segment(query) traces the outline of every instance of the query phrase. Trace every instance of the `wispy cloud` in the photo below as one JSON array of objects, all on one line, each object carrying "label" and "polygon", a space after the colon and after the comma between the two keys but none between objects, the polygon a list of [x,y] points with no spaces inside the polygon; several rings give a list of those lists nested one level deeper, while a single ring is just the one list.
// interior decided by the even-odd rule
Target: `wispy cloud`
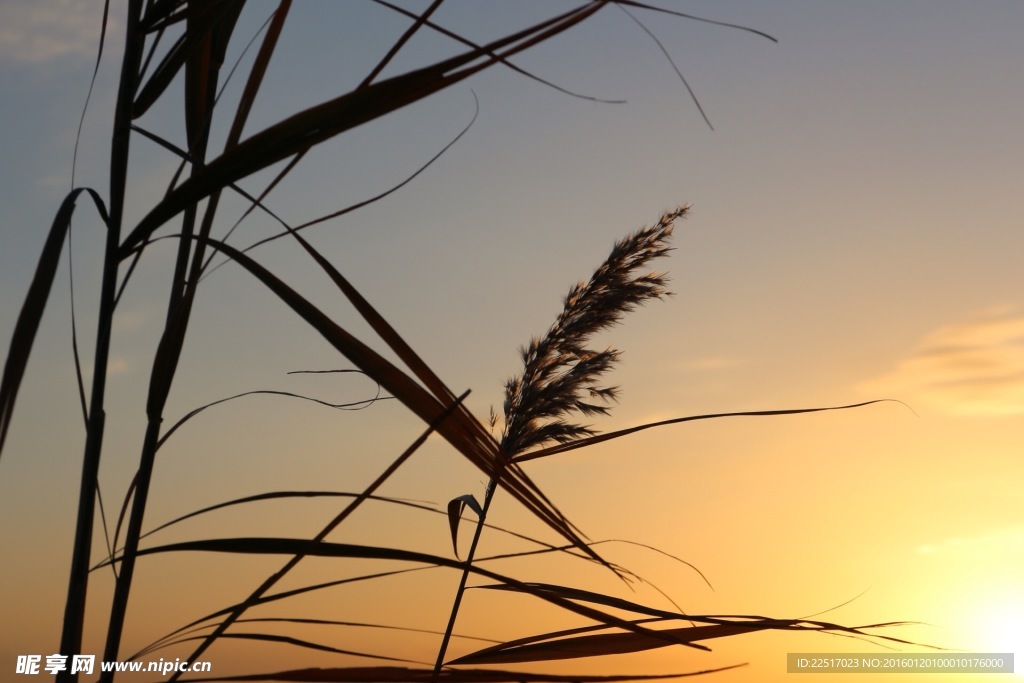
[{"label": "wispy cloud", "polygon": [[738,359],[722,357],[704,357],[691,360],[685,360],[679,363],[676,367],[680,370],[686,372],[709,372],[736,367],[742,363]]},{"label": "wispy cloud", "polygon": [[16,62],[35,64],[51,62],[67,58],[95,58],[102,14],[102,3],[91,0],[4,0],[0,5],[0,58]]},{"label": "wispy cloud", "polygon": [[963,415],[1003,415],[1024,414],[1024,316],[1005,307],[991,309],[962,322],[937,329],[925,336],[917,348],[889,374],[861,385],[869,393],[903,399],[914,405],[928,405],[948,413]]},{"label": "wispy cloud", "polygon": [[919,553],[928,555],[948,553],[974,557],[986,557],[1011,555],[1016,556],[1024,556],[1024,526],[1013,526],[993,530],[982,534],[965,537],[948,537],[942,540],[918,546],[915,550]]}]

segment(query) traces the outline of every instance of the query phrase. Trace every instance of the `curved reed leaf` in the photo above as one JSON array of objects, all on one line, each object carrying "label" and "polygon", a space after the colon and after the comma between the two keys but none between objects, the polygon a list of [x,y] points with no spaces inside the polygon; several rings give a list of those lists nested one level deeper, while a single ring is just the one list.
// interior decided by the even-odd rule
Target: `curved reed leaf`
[{"label": "curved reed leaf", "polygon": [[[324,539],[369,497],[423,445],[429,436],[433,433],[451,417],[470,392],[467,390],[446,407],[408,447],[398,457],[391,465],[387,468],[347,506],[329,522],[322,529],[307,545],[315,546],[322,543]],[[193,652],[189,657],[189,661],[194,661],[250,607],[306,557],[306,553],[300,551],[296,553],[278,570],[267,578],[214,629]],[[175,680],[179,677],[175,675],[171,680]]]},{"label": "curved reed leaf", "polygon": [[291,7],[291,0],[281,0],[270,21],[267,31],[261,44],[235,112],[235,116],[225,144],[226,149],[235,146],[240,138],[266,73],[267,68],[278,43],[283,26]]},{"label": "curved reed leaf", "polygon": [[[342,216],[384,199],[411,182],[439,159],[465,135],[474,124],[479,114],[479,101],[475,93],[473,93],[475,109],[472,117],[465,127],[429,159],[401,181],[376,195],[310,220],[293,227],[271,214],[286,230],[257,241],[242,249],[243,253],[247,253],[255,248],[313,226]],[[266,212],[268,210],[260,204],[258,199],[246,197]],[[229,235],[235,226],[228,231]],[[247,210],[245,216],[251,211]]]},{"label": "curved reed leaf", "polygon": [[209,162],[204,169],[181,184],[149,211],[124,240],[119,250],[119,258],[123,259],[170,219],[230,184],[278,162],[299,154],[339,134],[404,107],[451,86],[513,55],[523,51],[568,29],[590,16],[607,4],[607,0],[596,0],[481,47],[425,67],[374,83],[365,88],[353,91],[302,111],[253,135]]},{"label": "curved reed leaf", "polygon": [[[559,660],[633,653],[666,647],[671,644],[659,639],[651,638],[645,634],[629,633],[606,633],[566,638],[553,641],[511,647],[495,646],[453,660],[450,664],[502,664]],[[778,620],[769,620],[773,623],[746,623],[694,626],[662,630],[657,633],[669,634],[686,643],[692,644],[698,641],[731,636],[765,630],[795,630],[794,624]]]},{"label": "curved reed leaf", "polygon": [[859,403],[836,406],[814,408],[727,412],[689,416],[648,423],[609,433],[596,435],[522,454],[513,458],[518,463],[574,450],[628,435],[651,428],[692,421],[730,417],[761,416],[774,416],[844,410],[885,402],[893,402],[907,405],[896,399],[876,399]]},{"label": "curved reed leaf", "polygon": [[[428,566],[382,572],[343,579],[302,587],[270,595],[265,595],[253,601],[249,605],[248,601],[234,604],[194,620],[166,634],[129,657],[128,660],[136,660],[150,653],[171,645],[178,641],[172,640],[177,636],[208,628],[214,628],[216,624],[203,624],[205,622],[229,615],[243,608],[266,604],[311,592],[347,584],[421,571],[435,567]],[[246,621],[240,618],[236,621]]]},{"label": "curved reed leaf", "polygon": [[89,188],[76,188],[66,195],[59,208],[49,231],[38,263],[15,326],[0,386],[0,455],[2,453],[20,386],[48,299],[55,276],[65,238],[68,232],[78,196],[85,191],[93,201],[103,222],[109,229],[110,221],[104,202],[96,192]]},{"label": "curved reed leaf", "polygon": [[[162,524],[140,535],[140,540],[176,524],[201,515],[221,509],[238,505],[267,500],[291,498],[339,497],[346,498],[358,498],[364,494],[359,493],[324,491],[281,491],[252,495],[209,506],[180,516]],[[376,496],[366,496],[367,500],[383,502],[419,509],[438,514],[444,514],[440,510],[418,502],[409,500]],[[130,486],[128,495],[125,500],[112,542],[115,546],[119,537],[125,511],[134,487]],[[108,559],[116,557],[116,553],[110,553]],[[90,570],[98,569],[98,564]]]},{"label": "curved reed leaf", "polygon": [[[535,582],[529,582],[523,585],[529,586],[531,595],[540,592],[553,594],[568,600],[576,600],[590,602],[608,607],[664,619],[689,619],[688,615],[649,607],[627,600],[587,590],[551,584]],[[501,584],[495,585],[478,586],[482,589],[517,591],[522,591],[520,587]]]},{"label": "curved reed leaf", "polygon": [[[249,633],[223,633],[218,638],[225,639],[252,640],[277,643],[295,646],[302,648],[320,651],[387,661],[421,664],[424,662],[410,659],[380,655],[359,651],[347,650],[292,637],[273,634]],[[205,636],[195,636],[179,639],[176,643],[200,640],[205,640]]]},{"label": "curved reed leaf", "polygon": [[641,21],[624,7],[620,5],[619,8],[635,23],[640,27],[657,46],[671,66],[693,102],[704,121],[710,130],[714,131],[714,127],[695,92],[669,52],[664,45],[650,29]]},{"label": "curved reed leaf", "polygon": [[245,392],[211,402],[190,411],[176,422],[158,439],[157,448],[161,447],[173,433],[191,419],[208,409],[230,401],[245,397],[257,395],[265,395],[299,399],[334,409],[343,410],[362,410],[381,400],[390,400],[394,397],[386,396],[380,396],[378,386],[378,395],[368,399],[344,403],[335,403],[291,392],[280,390],[255,390]]},{"label": "curved reed leaf", "polygon": [[[445,411],[445,404],[436,397],[451,395],[451,391],[343,276],[299,235],[293,233],[307,251],[325,270],[371,326],[430,389],[426,389],[393,364],[338,325],[318,308],[249,256],[222,242],[208,238],[204,240],[253,274],[355,365],[428,424],[434,421]],[[575,529],[519,468],[503,465],[504,457],[486,427],[460,405],[448,419],[440,423],[437,430],[456,450],[489,476],[504,469],[499,484],[533,514],[580,550],[603,564],[608,565],[577,533]]]},{"label": "curved reed leaf", "polygon": [[[178,75],[192,62],[193,78],[201,71],[219,67],[223,60],[229,40],[246,0],[228,0],[207,5],[203,3],[189,3],[185,6],[187,27],[170,48],[147,81],[140,87],[133,106],[133,118],[141,117],[155,104]],[[201,126],[207,115],[195,100],[186,104],[186,123],[189,139],[195,134],[197,124]],[[185,93],[193,93],[196,88],[186,86]]]},{"label": "curved reed leaf", "polygon": [[722,27],[735,29],[751,33],[767,39],[775,43],[779,41],[769,34],[754,28],[742,25],[707,18],[689,14],[674,10],[656,6],[634,0],[615,0],[617,5],[635,7],[641,9],[668,14],[682,18]]},{"label": "curved reed leaf", "polygon": [[470,494],[466,494],[452,499],[448,504],[447,511],[455,556],[458,557],[458,550],[457,539],[459,523],[461,519],[462,513],[465,507],[470,507],[477,515],[480,520],[485,516],[482,508],[474,496]]},{"label": "curved reed leaf", "polygon": [[[362,622],[301,618],[272,617],[268,618],[256,618],[238,619],[235,624],[266,623],[298,624],[311,625],[336,626],[369,629],[374,629],[433,635],[441,635],[441,631],[408,627]],[[182,636],[190,636],[164,642],[156,646],[147,648],[142,653],[132,656],[129,660],[136,660],[142,655],[197,639],[188,635],[212,627],[207,625],[189,630]],[[453,634],[455,638],[498,644],[502,641],[492,639],[466,635]],[[396,659],[395,661],[404,661],[414,663],[424,663],[413,660]],[[347,654],[353,654],[360,655],[360,653],[348,652]],[[229,633],[221,637],[230,637]]]},{"label": "curved reed leaf", "polygon": [[[493,53],[488,53],[488,56],[496,57],[499,62],[508,68],[528,78],[557,91],[575,98],[606,104],[624,104],[627,100],[600,98],[581,94],[564,88],[536,75]],[[423,24],[447,37],[474,49],[480,49],[480,45],[464,37],[437,24],[427,20]],[[385,0],[373,0],[373,1],[398,13],[411,18],[419,18],[414,13]]]},{"label": "curved reed leaf", "polygon": [[[431,554],[395,548],[278,537],[237,537],[188,541],[141,549],[136,553],[141,556],[175,552],[206,552],[257,555],[264,554],[321,557],[342,557],[404,562],[462,570],[467,568],[467,563]],[[638,633],[648,634],[652,638],[665,640],[670,644],[682,644],[701,649],[705,648],[680,641],[671,634],[647,629],[603,611],[575,603],[551,591],[538,589],[508,576],[475,566],[469,566],[468,570],[476,575],[509,585],[565,610],[606,625]],[[98,566],[103,567],[110,563],[109,559]]]},{"label": "curved reed leaf", "polygon": [[385,55],[358,86],[359,90],[368,87],[372,82],[391,61],[428,19],[430,15],[434,13],[444,0],[433,0],[430,6],[419,15],[411,15],[414,19],[414,23],[394,42]]}]

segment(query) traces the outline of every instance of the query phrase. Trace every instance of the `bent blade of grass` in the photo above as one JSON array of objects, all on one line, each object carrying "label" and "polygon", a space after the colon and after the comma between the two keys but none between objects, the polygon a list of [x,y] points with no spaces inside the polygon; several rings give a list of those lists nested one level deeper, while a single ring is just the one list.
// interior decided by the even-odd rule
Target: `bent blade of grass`
[{"label": "bent blade of grass", "polygon": [[810,408],[728,412],[687,416],[644,424],[625,429],[593,436],[525,453],[512,459],[516,462],[523,462],[575,450],[618,438],[652,428],[693,421],[731,417],[774,416],[845,410],[886,402],[905,404],[897,399],[877,399],[857,403],[837,406]]},{"label": "bent blade of grass", "polygon": [[[329,522],[323,528],[309,543],[315,545],[320,543],[388,479],[410,457],[421,447],[429,437],[451,417],[470,392],[467,390],[444,409],[397,459],[347,506]],[[306,557],[306,553],[297,552],[282,567],[266,579],[215,628],[192,653],[187,659],[193,662],[248,609],[282,578]],[[170,679],[171,683],[180,677],[180,672],[176,672]]]},{"label": "bent blade of grass", "polygon": [[[549,661],[628,654],[666,647],[672,644],[660,639],[651,638],[645,634],[627,633],[606,633],[566,638],[559,640],[512,647],[495,646],[462,657],[449,664],[501,664]],[[730,636],[771,629],[792,630],[788,625],[752,624],[733,624],[683,627],[663,630],[656,633],[672,634],[676,639],[692,645],[697,641]]]},{"label": "bent blade of grass", "polygon": [[[306,557],[340,557],[415,563],[419,565],[446,567],[450,569],[466,570],[466,563],[436,555],[396,548],[279,537],[236,537],[187,541],[138,550],[138,557],[173,552],[207,552],[254,555],[288,555]],[[514,587],[521,592],[532,595],[560,608],[599,623],[663,640],[671,644],[681,644],[702,649],[708,648],[680,641],[673,634],[644,628],[633,622],[585,605],[578,604],[551,591],[539,589],[506,575],[476,566],[470,566],[468,570],[473,574]],[[188,658],[191,662],[199,654],[194,654]],[[107,566],[109,560],[98,566]]]},{"label": "bent blade of grass", "polygon": [[53,221],[12,335],[11,343],[0,383],[0,455],[2,453],[20,387],[55,277],[65,239],[68,233],[78,197],[85,191],[93,201],[103,222],[109,230],[110,221],[104,202],[94,190],[87,188],[77,188],[68,193],[63,200]]},{"label": "bent blade of grass", "polygon": [[291,7],[291,0],[281,0],[272,17],[237,106],[235,117],[228,135],[226,147],[232,147],[237,144],[263,81],[271,58],[275,50],[286,19]]},{"label": "bent blade of grass", "polygon": [[[317,591],[349,584],[439,568],[434,565],[364,575],[301,587],[269,595],[265,595],[253,602],[252,606],[262,605]],[[194,620],[165,635],[127,659],[135,660],[152,652],[175,644],[172,638],[200,629],[212,628],[213,624],[200,625],[231,613],[241,607],[241,602],[221,609]],[[487,523],[486,527],[545,547],[539,551],[524,551],[480,558],[476,562],[483,562],[528,556],[540,552],[563,552],[573,549],[572,545],[557,547],[493,524]],[[280,492],[249,497],[260,500],[277,497],[335,495],[335,492]],[[447,513],[412,501],[405,501],[401,499],[391,499],[394,503],[407,505],[437,514]],[[564,632],[559,635],[570,635],[609,628],[602,624],[584,627]],[[614,568],[619,572],[636,578],[647,583],[644,579],[624,568],[613,564]],[[596,562],[588,556],[569,552],[571,556],[591,562]],[[215,506],[210,509],[240,502],[246,502],[246,498]],[[538,638],[521,639],[522,642],[535,642]],[[472,637],[453,633],[452,637],[467,638]],[[660,621],[658,617],[645,621]],[[238,622],[251,621],[238,618]],[[598,541],[594,544],[614,541]],[[634,623],[642,623],[646,620],[639,620]],[[474,638],[481,641],[491,639]],[[160,527],[148,533],[155,533]],[[391,628],[383,626],[375,625],[382,628]],[[169,526],[171,522],[162,526]]]},{"label": "bent blade of grass", "polygon": [[[510,61],[488,51],[488,56],[496,58],[498,62],[510,69],[522,75],[557,91],[575,98],[606,104],[624,104],[627,100],[619,99],[609,99],[590,96],[575,92],[551,82],[514,64]],[[464,37],[437,24],[427,20],[424,25],[443,35],[468,47],[480,50],[480,45]],[[378,4],[410,18],[418,19],[419,15],[385,0],[373,0]]]},{"label": "bent blade of grass", "polygon": [[122,260],[170,219],[224,187],[282,160],[304,152],[339,134],[404,107],[451,86],[497,63],[497,57],[486,57],[489,51],[505,59],[555,36],[587,18],[607,4],[607,0],[596,0],[484,46],[425,67],[374,83],[365,88],[347,93],[302,111],[253,135],[209,162],[203,170],[181,184],[149,211],[125,239],[118,252]]},{"label": "bent blade of grass", "polygon": [[[576,600],[590,602],[613,608],[665,619],[688,619],[687,615],[649,607],[627,600],[583,589],[537,582],[530,582],[523,584],[532,589],[530,593],[543,592],[553,594],[569,600]],[[500,584],[479,586],[480,589],[517,591],[521,591],[519,587]]]},{"label": "bent blade of grass", "polygon": [[[435,635],[441,635],[441,631],[434,630],[374,623],[331,620],[304,618],[272,618],[263,618],[241,619],[237,623],[278,622],[351,627],[362,628],[392,630],[413,633],[419,633]],[[455,637],[472,640],[497,644],[499,640],[474,636],[455,634]]]},{"label": "bent blade of grass", "polygon": [[459,525],[464,508],[469,507],[476,513],[479,519],[484,518],[484,511],[474,496],[470,494],[466,494],[453,499],[448,503],[447,510],[454,552],[457,558],[458,554],[457,538]]},{"label": "bent blade of grass", "polygon": [[[387,197],[411,182],[439,159],[465,135],[474,124],[479,113],[479,100],[473,92],[475,108],[473,116],[463,129],[428,160],[400,182],[373,196],[316,218],[296,226],[292,227],[262,206],[259,199],[243,195],[252,202],[254,206],[266,211],[285,228],[285,232],[280,232],[252,243],[241,251],[245,253],[265,244],[287,236],[293,232],[297,232],[332,219],[337,218],[377,202]],[[246,211],[247,216],[251,209]]]},{"label": "bent blade of grass", "polygon": [[398,53],[401,49],[424,24],[432,13],[433,14],[444,0],[433,0],[430,6],[420,15],[413,15],[414,22],[390,48],[380,62],[376,65],[359,85],[360,89],[368,87],[372,82],[376,78]]},{"label": "bent blade of grass", "polygon": [[320,399],[282,390],[252,390],[214,401],[194,409],[181,418],[161,436],[157,443],[158,450],[169,439],[171,435],[191,419],[208,409],[230,401],[245,397],[257,395],[265,395],[299,399],[335,409],[342,410],[363,410],[378,401],[394,399],[393,397],[377,395],[372,398],[346,403],[334,403]]},{"label": "bent blade of grass", "polygon": [[735,29],[751,33],[758,36],[765,38],[775,43],[780,42],[769,34],[754,28],[743,25],[726,22],[689,14],[670,9],[664,8],[633,0],[616,0],[616,4],[626,6],[630,6],[650,11],[663,13],[698,22],[722,27]]},{"label": "bent blade of grass", "polygon": [[204,153],[200,157],[204,157],[217,96],[217,84],[231,38],[246,0],[227,0],[220,3],[188,3],[185,35],[200,35],[201,44],[188,54],[185,62],[184,119],[189,149],[197,147]]},{"label": "bent blade of grass", "polygon": [[[426,423],[433,423],[447,408],[437,397],[451,395],[450,390],[408,345],[333,267],[310,246],[308,250],[355,302],[359,302],[357,308],[396,353],[428,382],[434,395],[397,367],[333,321],[318,308],[264,267],[237,249],[215,239],[195,237],[204,241],[231,258],[257,278],[358,368],[376,381]],[[502,469],[503,456],[497,443],[486,428],[460,404],[449,418],[438,424],[437,431],[460,453],[489,476]],[[533,514],[582,551],[607,566],[607,562],[587,545],[568,521],[518,467],[504,467],[506,475],[500,478],[499,484]]]},{"label": "bent blade of grass", "polygon": [[147,2],[146,11],[141,20],[141,27],[147,32],[162,31],[175,23],[185,20],[185,14],[183,10],[187,0],[154,0]]},{"label": "bent blade of grass", "polygon": [[[224,508],[260,501],[289,498],[311,498],[322,497],[359,498],[363,493],[326,491],[281,491],[252,495],[209,506],[180,516],[162,524],[140,535],[141,540],[169,527],[195,517]],[[419,501],[378,496],[366,496],[367,500],[409,507],[439,514],[445,514],[439,510],[429,505]],[[122,548],[118,548],[118,553],[108,554],[108,559],[112,557],[117,559]],[[122,520],[120,520],[116,529],[120,530]],[[116,533],[114,539],[115,544],[120,533]],[[97,569],[101,565],[95,565],[90,571]]]},{"label": "bent blade of grass", "polygon": [[[577,634],[606,628],[601,625],[581,628],[563,630],[522,638],[486,648],[454,660],[450,664],[502,664],[560,660],[626,654],[661,648],[671,644],[641,633],[604,633],[585,635]],[[692,644],[699,641],[728,637],[767,630],[824,632],[868,640],[875,638],[903,644],[912,644],[902,639],[867,633],[865,629],[874,629],[905,624],[897,622],[850,627],[834,623],[796,619],[776,619],[763,617],[694,615],[685,618],[690,621],[712,622],[652,632],[672,635],[679,640]],[[659,617],[633,621],[637,624],[665,620]]]},{"label": "bent blade of grass", "polygon": [[[223,62],[229,40],[246,0],[229,0],[208,5],[189,3],[186,7],[186,29],[169,49],[150,77],[140,88],[133,105],[133,118],[140,118],[156,103],[183,69],[210,70],[213,63]],[[205,115],[197,101],[188,101],[186,105],[186,123],[188,139],[192,139],[197,129],[195,125],[205,121]],[[193,92],[194,87],[186,87],[186,95]]]},{"label": "bent blade of grass", "polygon": [[[235,622],[239,624],[272,623],[335,626],[355,628],[375,629],[434,635],[441,635],[442,632],[434,630],[374,623],[319,619],[278,617],[268,617],[264,618],[256,618],[240,619]],[[501,641],[489,638],[465,635],[452,634],[457,638],[495,644],[499,644]],[[148,652],[176,645],[195,638],[183,637],[182,638],[164,643]],[[211,627],[211,624],[187,630],[182,636],[189,636]]]},{"label": "bent blade of grass", "polygon": [[[433,566],[427,566],[380,572],[306,586],[270,595],[265,595],[254,601],[250,607],[262,605],[315,591],[348,584],[427,570],[437,568]],[[136,660],[146,655],[174,644],[173,639],[177,636],[193,632],[198,629],[215,628],[216,624],[205,624],[203,623],[231,614],[242,607],[247,603],[236,603],[194,620],[168,633],[127,658],[131,661]],[[240,618],[236,621],[246,621]]]},{"label": "bent blade of grass", "polygon": [[[183,516],[159,526],[143,535],[144,538],[171,525],[189,518],[224,507],[265,500],[295,497],[353,497],[359,494],[319,491],[295,491],[291,492],[273,492],[254,495],[208,507]],[[437,565],[370,574],[312,585],[261,597],[251,605],[255,606],[286,599],[311,592],[353,583],[438,568]],[[478,558],[477,563],[530,556],[538,553],[565,552],[573,557],[592,562],[597,562],[587,555],[570,552],[576,548],[571,545],[555,546],[535,538],[487,522],[484,527],[542,546],[541,550],[530,550]],[[192,621],[160,638],[128,658],[134,660],[159,649],[169,646],[174,643],[165,642],[206,622],[231,613],[240,607],[239,603],[208,614]],[[445,512],[418,501],[370,496],[369,499],[406,506],[441,515]],[[625,568],[612,563],[612,567],[621,574],[633,577],[648,584],[643,578]],[[586,627],[587,631],[607,626]],[[453,633],[453,637],[470,638]],[[595,544],[615,541],[596,541]],[[689,566],[684,560],[673,558]],[[199,628],[211,628],[209,624]],[[249,621],[238,618],[238,622]]]},{"label": "bent blade of grass", "polygon": [[[251,633],[224,633],[218,637],[224,639],[250,640],[285,644],[307,649],[379,660],[418,664],[424,664],[422,661],[343,649],[292,637],[273,634]],[[177,643],[200,640],[204,640],[205,636],[195,636],[179,639]]]}]

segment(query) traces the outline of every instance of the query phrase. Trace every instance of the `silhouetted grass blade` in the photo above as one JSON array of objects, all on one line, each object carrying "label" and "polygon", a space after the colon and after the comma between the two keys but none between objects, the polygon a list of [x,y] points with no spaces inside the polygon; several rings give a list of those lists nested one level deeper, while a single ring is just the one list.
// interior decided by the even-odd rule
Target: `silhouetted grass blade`
[{"label": "silhouetted grass blade", "polygon": [[51,226],[38,263],[15,327],[0,387],[0,455],[2,453],[17,396],[54,279],[62,248],[69,229],[78,196],[83,192],[88,193],[96,206],[102,220],[109,227],[109,219],[104,202],[94,190],[86,188],[79,188],[70,192],[62,202]]},{"label": "silhouetted grass blade", "polygon": [[[445,409],[445,405],[406,374],[337,324],[319,309],[267,269],[239,250],[215,239],[204,240],[234,260],[256,277],[348,359],[428,424],[435,420]],[[437,431],[463,455],[488,475],[504,468],[505,475],[498,483],[539,518],[579,549],[602,563],[607,564],[576,532],[574,528],[542,494],[521,470],[515,467],[503,467],[501,454],[497,444],[483,425],[460,406],[449,418],[438,425]],[[451,394],[447,388],[389,325],[366,303],[358,308],[396,352],[419,368],[422,375],[430,380],[436,393]],[[366,301],[330,266],[339,286],[344,282],[346,292],[356,301]]]},{"label": "silhouetted grass blade", "polygon": [[157,229],[178,214],[228,185],[282,160],[303,153],[314,146],[339,134],[401,108],[451,86],[497,63],[498,57],[486,57],[490,52],[505,58],[529,48],[577,24],[608,3],[598,0],[481,47],[423,68],[380,81],[304,110],[252,136],[209,162],[205,168],[175,189],[149,212],[123,242],[118,255],[122,260]]},{"label": "silhouetted grass blade", "polygon": [[647,429],[692,421],[730,417],[761,416],[776,416],[852,409],[882,402],[893,402],[907,405],[897,399],[877,399],[858,403],[838,406],[811,408],[729,412],[688,416],[644,424],[625,429],[589,437],[525,453],[514,458],[517,463],[557,454],[615,439]]},{"label": "silhouetted grass blade", "polygon": [[[389,547],[339,543],[292,538],[258,537],[239,537],[188,541],[138,550],[139,556],[176,552],[208,552],[259,555],[265,554],[319,557],[342,557],[404,562],[421,565],[446,567],[452,569],[467,570],[466,563],[436,555]],[[468,570],[474,574],[515,587],[521,592],[529,594],[568,611],[606,625],[664,640],[670,644],[683,643],[670,634],[643,628],[635,623],[563,598],[552,591],[540,590],[506,575],[472,565]],[[106,566],[110,561],[98,565]]]},{"label": "silhouetted grass blade", "polygon": [[458,547],[457,543],[458,529],[462,513],[465,507],[469,507],[477,514],[478,518],[482,519],[484,515],[482,508],[474,496],[468,494],[452,499],[447,506],[447,511],[452,539],[454,553],[458,558]]}]

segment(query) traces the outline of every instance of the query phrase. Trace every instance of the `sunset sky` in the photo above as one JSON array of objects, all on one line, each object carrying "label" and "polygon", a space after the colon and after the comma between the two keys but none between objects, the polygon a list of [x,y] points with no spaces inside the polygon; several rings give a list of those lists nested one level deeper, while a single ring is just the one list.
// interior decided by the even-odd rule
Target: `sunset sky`
[{"label": "sunset sky", "polygon": [[[882,398],[898,400],[840,412],[705,421],[668,427],[524,465],[539,486],[592,540],[627,539],[685,559],[709,579],[656,551],[623,543],[601,544],[599,551],[648,579],[689,613],[819,618],[851,626],[894,621],[920,622],[876,633],[965,652],[1017,652],[1017,672],[1024,671],[1024,122],[1024,3],[835,1],[661,2],[680,11],[755,28],[777,38],[631,9],[657,37],[688,81],[713,125],[710,130],[659,45],[615,6],[515,59],[515,64],[567,90],[624,104],[578,99],[499,67],[315,149],[267,201],[278,214],[298,224],[384,191],[405,180],[471,123],[469,131],[423,174],[384,200],[306,233],[451,387],[482,419],[501,406],[503,381],[520,369],[517,349],[551,324],[570,285],[589,276],[618,238],[686,202],[693,210],[676,228],[672,255],[655,266],[671,273],[674,296],[640,309],[598,340],[624,352],[612,380],[623,392],[610,417],[591,421],[602,432],[689,414],[835,406]],[[84,435],[72,360],[68,262],[65,256],[31,360],[0,467],[0,677],[10,677],[16,656],[58,650]],[[3,357],[53,215],[70,186],[75,135],[96,52],[102,2],[9,0],[0,4],[0,208],[0,351]],[[393,401],[352,413],[257,395],[212,409],[175,434],[159,455],[146,528],[231,498],[275,490],[361,490],[419,434],[423,425]],[[275,388],[342,403],[374,396],[374,383],[354,375],[288,375],[290,371],[353,367],[242,269],[228,263],[205,279],[167,411],[167,426],[197,406],[245,391]],[[290,14],[247,133],[356,86],[408,24],[406,19],[373,3],[300,0]],[[110,528],[137,463],[150,363],[165,309],[173,246],[169,240],[148,250],[117,311],[101,484]],[[281,560],[169,554],[140,560],[122,652],[131,653],[177,627],[246,596]],[[699,680],[766,682],[820,680],[785,673],[788,652],[889,652],[880,644],[820,634],[772,633],[709,641],[711,654],[676,647],[614,659],[520,666],[529,671],[682,672],[748,662],[743,668]],[[303,616],[443,630],[458,577],[436,569],[323,592],[251,616]],[[225,536],[313,536],[340,507],[336,499],[270,502],[214,513],[153,536],[151,544]],[[485,477],[439,439],[431,439],[379,493],[439,504],[463,494],[483,495]],[[106,194],[110,120],[117,82],[125,3],[115,2],[103,61],[83,130],[75,181]],[[583,623],[528,599],[471,590],[457,632],[501,640]],[[330,540],[394,545],[452,556],[445,518],[376,504],[359,513]],[[104,233],[81,201],[72,236],[78,338],[89,380]],[[450,2],[433,19],[481,43],[570,7],[563,2]],[[283,239],[251,253],[359,336],[381,346],[295,243]],[[207,653],[216,674],[373,663],[273,644],[224,642]],[[523,580],[568,583],[670,609],[665,596],[642,584],[633,592],[604,570],[545,556],[492,565]],[[438,637],[354,627],[272,628],[329,645],[433,662]],[[134,139],[128,221],[158,199],[178,164],[155,145]],[[100,653],[113,579],[107,569],[92,574],[86,652]],[[411,42],[385,75],[416,68],[461,48],[426,31]],[[286,583],[289,588],[366,572],[372,565],[307,561]],[[556,537],[499,494],[490,522],[555,543]],[[180,144],[184,134],[177,94],[140,122]],[[227,60],[231,64],[277,3],[250,1]],[[241,247],[278,230],[257,215],[243,223],[230,240]],[[483,555],[528,547],[497,533],[484,536]],[[226,200],[216,234],[224,235],[246,206]],[[228,110],[244,81],[251,54],[224,94]],[[924,675],[872,675],[871,682],[926,680]],[[241,185],[257,193],[271,176],[261,173]],[[481,644],[459,640],[452,654],[468,653]],[[95,558],[103,557],[103,536],[97,525]],[[185,656],[180,647],[152,657]],[[979,679],[946,674],[945,683]]]}]

